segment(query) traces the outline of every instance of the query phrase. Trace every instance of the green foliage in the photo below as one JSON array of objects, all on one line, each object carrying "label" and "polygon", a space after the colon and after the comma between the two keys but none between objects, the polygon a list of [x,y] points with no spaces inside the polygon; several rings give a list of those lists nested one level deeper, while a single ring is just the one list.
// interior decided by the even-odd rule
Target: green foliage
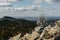
[{"label": "green foliage", "polygon": [[[22,19],[17,19],[9,17],[5,17],[1,19],[0,22],[0,39],[1,37],[5,39],[16,35],[20,33],[22,33],[22,37],[25,33],[30,33],[28,32],[32,31],[32,28],[33,30],[36,25],[36,22],[26,20]],[[10,19],[10,20],[9,21],[9,19]],[[2,21],[1,22],[1,20],[2,20]],[[13,20],[13,21],[12,22],[12,20]]]}]

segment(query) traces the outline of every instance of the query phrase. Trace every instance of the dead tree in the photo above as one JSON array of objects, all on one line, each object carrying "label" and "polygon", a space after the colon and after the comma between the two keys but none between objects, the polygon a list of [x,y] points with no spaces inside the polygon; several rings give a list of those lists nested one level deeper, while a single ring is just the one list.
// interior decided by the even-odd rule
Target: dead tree
[{"label": "dead tree", "polygon": [[44,15],[40,15],[38,19],[37,24],[39,28],[38,30],[40,30],[37,32],[42,33],[43,29],[44,30],[46,22],[46,17]]},{"label": "dead tree", "polygon": [[37,25],[43,27],[41,26],[45,26],[43,24],[46,22],[46,18],[43,14],[39,16],[37,23]]}]

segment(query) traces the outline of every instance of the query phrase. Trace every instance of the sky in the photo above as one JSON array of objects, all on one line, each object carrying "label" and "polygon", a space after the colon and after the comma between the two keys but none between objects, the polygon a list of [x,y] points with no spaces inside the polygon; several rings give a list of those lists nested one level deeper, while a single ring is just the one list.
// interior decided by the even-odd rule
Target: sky
[{"label": "sky", "polygon": [[[3,11],[0,10],[0,15],[0,17],[7,16],[20,17],[37,17],[41,15],[39,14],[43,14],[47,16],[60,16],[60,0],[0,0],[0,8],[1,10],[1,8],[5,9],[3,8],[8,8],[6,9],[10,8],[14,9],[13,8],[16,10],[10,12],[7,10],[8,11],[3,10]],[[15,11],[18,10],[20,11]],[[13,6],[10,6],[11,5]],[[5,7],[5,6],[6,6],[7,7]]]}]

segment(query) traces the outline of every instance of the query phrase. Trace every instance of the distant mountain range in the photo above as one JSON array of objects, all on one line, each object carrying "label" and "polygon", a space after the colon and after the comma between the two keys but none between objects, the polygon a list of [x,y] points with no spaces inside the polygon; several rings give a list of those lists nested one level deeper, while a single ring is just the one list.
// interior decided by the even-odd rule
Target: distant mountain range
[{"label": "distant mountain range", "polygon": [[38,19],[38,17],[20,17],[23,19],[33,21],[37,21]]},{"label": "distant mountain range", "polygon": [[[37,21],[38,19],[38,17],[15,17],[5,16],[1,19],[0,17],[0,21],[1,20],[5,18],[8,18],[6,19],[14,21],[14,19],[22,19],[32,21]],[[60,16],[55,17],[51,16],[49,18],[49,16],[45,18],[48,20],[60,20]]]},{"label": "distant mountain range", "polygon": [[[20,18],[32,21],[37,21],[38,19],[38,17],[22,17]],[[55,17],[51,16],[50,18],[49,16],[45,18],[48,20],[60,20],[60,16]]]}]

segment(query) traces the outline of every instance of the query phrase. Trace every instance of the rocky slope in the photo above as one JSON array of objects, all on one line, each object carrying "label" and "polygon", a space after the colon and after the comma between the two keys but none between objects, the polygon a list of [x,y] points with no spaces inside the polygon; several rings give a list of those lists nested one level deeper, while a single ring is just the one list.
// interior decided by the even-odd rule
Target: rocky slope
[{"label": "rocky slope", "polygon": [[58,26],[59,24],[57,23],[60,23],[58,20],[55,24],[55,26],[53,27],[50,25],[44,28],[45,29],[41,32],[43,33],[39,33],[38,31],[33,31],[31,34],[27,33],[22,37],[20,37],[21,34],[10,38],[9,40],[60,40],[60,26]]}]

